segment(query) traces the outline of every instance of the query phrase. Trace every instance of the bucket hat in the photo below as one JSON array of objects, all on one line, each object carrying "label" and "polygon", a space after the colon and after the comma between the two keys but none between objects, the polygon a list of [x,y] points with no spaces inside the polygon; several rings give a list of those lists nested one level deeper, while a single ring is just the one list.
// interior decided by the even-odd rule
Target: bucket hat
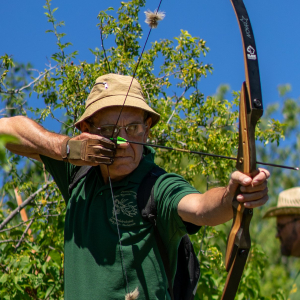
[{"label": "bucket hat", "polygon": [[278,199],[277,206],[269,209],[262,218],[266,218],[275,217],[279,215],[292,215],[299,214],[300,216],[300,187],[295,187],[283,191],[279,194]]},{"label": "bucket hat", "polygon": [[[116,74],[107,74],[97,78],[95,84],[90,93],[86,101],[85,111],[78,121],[75,124],[76,128],[80,129],[80,123],[88,118],[98,111],[107,107],[120,106],[132,107],[139,108],[145,111],[147,111],[152,119],[152,123],[151,127],[157,124],[161,116],[151,108],[146,102],[143,96],[142,90],[140,85],[136,79],[132,80],[131,76],[120,75]],[[126,101],[124,102],[126,95],[127,95]]]}]

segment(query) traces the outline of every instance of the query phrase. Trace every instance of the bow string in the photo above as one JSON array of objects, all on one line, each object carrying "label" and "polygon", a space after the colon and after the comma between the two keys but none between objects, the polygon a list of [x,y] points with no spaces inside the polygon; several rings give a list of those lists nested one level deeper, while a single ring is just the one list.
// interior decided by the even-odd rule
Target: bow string
[{"label": "bow string", "polygon": [[[162,0],[160,0],[158,7],[154,12],[149,11],[145,12],[146,14],[146,22],[150,27],[145,43],[137,62],[135,67],[129,87],[119,114],[114,126],[113,133],[110,139],[113,139],[113,135],[120,119],[122,113],[129,93],[138,68],[141,60],[151,32],[153,28],[157,28],[158,22],[164,18],[164,13],[159,12],[160,5],[161,7]],[[115,218],[117,229],[119,242],[119,246],[121,258],[121,262],[126,284],[126,291],[125,300],[133,300],[138,298],[139,294],[138,287],[136,287],[134,291],[130,291],[127,273],[126,268],[122,246],[121,238],[121,234],[119,226],[114,195],[112,183],[109,170],[109,166],[107,164],[107,171],[108,177],[111,193],[112,199]]]}]

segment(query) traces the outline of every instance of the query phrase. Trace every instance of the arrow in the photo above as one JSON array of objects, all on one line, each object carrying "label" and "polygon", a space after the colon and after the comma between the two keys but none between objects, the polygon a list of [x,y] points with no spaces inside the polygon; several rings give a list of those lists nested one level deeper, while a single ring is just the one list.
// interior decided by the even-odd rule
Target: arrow
[{"label": "arrow", "polygon": [[[118,138],[109,138],[113,141],[117,142],[118,145],[126,143],[136,144],[146,146],[150,146],[150,147],[163,149],[188,153],[206,156],[221,158],[238,161],[236,157],[232,157],[221,155],[214,154],[203,152],[195,151],[184,149],[171,147],[153,144],[139,142],[131,141],[125,139],[121,137],[116,137]],[[297,167],[293,167],[268,163],[260,162],[255,162],[260,165],[264,165],[269,166],[281,168],[293,170],[297,170],[298,172],[299,168]]]}]

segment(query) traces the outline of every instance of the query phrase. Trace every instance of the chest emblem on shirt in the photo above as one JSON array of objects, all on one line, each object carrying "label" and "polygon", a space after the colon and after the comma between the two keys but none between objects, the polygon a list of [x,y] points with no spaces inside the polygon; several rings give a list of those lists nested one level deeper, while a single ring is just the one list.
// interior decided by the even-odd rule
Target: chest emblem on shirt
[{"label": "chest emblem on shirt", "polygon": [[[114,198],[116,214],[118,219],[119,224],[125,226],[131,226],[135,224],[133,218],[138,214],[138,210],[136,202],[137,194],[136,192],[130,191],[124,191],[119,194],[120,195],[115,195]],[[110,223],[116,224],[116,219],[114,213],[114,207],[112,210],[112,215],[110,219]]]}]

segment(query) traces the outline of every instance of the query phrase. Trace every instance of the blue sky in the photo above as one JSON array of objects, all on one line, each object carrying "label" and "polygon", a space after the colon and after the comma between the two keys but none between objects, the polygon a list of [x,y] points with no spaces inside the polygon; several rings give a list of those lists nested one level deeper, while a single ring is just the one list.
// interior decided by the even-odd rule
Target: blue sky
[{"label": "blue sky", "polygon": [[[200,82],[199,88],[206,96],[214,93],[220,84],[229,84],[232,90],[240,90],[241,85],[245,78],[243,62],[241,37],[235,15],[229,0],[172,1],[164,0],[160,9],[166,13],[166,19],[151,33],[150,42],[164,38],[172,38],[179,35],[181,29],[188,30],[191,34],[204,39],[211,50],[204,62],[213,64],[214,73]],[[268,104],[280,101],[277,89],[278,85],[288,83],[292,85],[291,97],[298,98],[300,94],[299,77],[300,58],[298,49],[300,21],[299,15],[300,1],[258,0],[244,0],[253,28],[257,46],[264,104]],[[44,1],[26,0],[2,1],[0,7],[1,16],[0,21],[1,34],[0,45],[0,55],[6,53],[13,56],[17,62],[31,62],[35,68],[41,71],[45,68],[52,53],[56,52],[55,37],[51,34],[45,34],[46,30],[51,28],[44,14]],[[120,1],[113,0],[105,1],[52,0],[52,7],[59,7],[55,14],[57,21],[64,20],[66,25],[61,30],[67,34],[63,41],[70,41],[74,45],[71,50],[79,50],[79,60],[92,61],[93,58],[88,49],[101,48],[99,32],[96,26],[98,12],[110,6],[118,9]],[[153,0],[147,2],[145,9],[155,10],[159,1]]]}]

